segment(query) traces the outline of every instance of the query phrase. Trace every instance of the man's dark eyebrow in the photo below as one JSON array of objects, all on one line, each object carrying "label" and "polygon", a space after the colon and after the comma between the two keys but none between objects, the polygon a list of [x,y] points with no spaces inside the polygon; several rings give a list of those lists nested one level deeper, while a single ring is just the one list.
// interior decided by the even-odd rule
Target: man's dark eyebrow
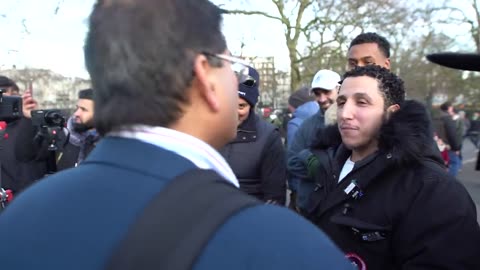
[{"label": "man's dark eyebrow", "polygon": [[[364,93],[355,93],[353,96],[353,98],[358,99],[365,99],[369,101],[371,101],[372,100],[370,96],[368,94]],[[348,98],[344,95],[341,95],[337,97],[336,101],[340,101],[345,100]]]},{"label": "man's dark eyebrow", "polygon": [[364,93],[355,93],[353,96],[354,98],[359,99],[363,98],[364,99],[368,99],[366,100],[370,101],[372,100],[370,96],[368,94]]},{"label": "man's dark eyebrow", "polygon": [[360,59],[362,60],[374,60],[374,57],[372,56],[365,56]]}]

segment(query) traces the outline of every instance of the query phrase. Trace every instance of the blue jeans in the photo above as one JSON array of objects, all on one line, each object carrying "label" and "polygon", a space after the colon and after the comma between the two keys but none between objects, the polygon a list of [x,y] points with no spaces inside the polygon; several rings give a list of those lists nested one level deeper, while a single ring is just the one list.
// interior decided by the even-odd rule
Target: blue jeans
[{"label": "blue jeans", "polygon": [[461,161],[460,156],[455,153],[455,151],[448,151],[449,159],[449,166],[448,170],[449,174],[455,177],[456,177],[461,167]]}]

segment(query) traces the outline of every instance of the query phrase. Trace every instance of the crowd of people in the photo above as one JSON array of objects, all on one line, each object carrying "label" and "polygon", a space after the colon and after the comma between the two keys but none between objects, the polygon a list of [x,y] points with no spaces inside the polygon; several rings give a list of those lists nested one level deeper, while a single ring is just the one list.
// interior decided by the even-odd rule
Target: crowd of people
[{"label": "crowd of people", "polygon": [[[1,141],[1,187],[13,191],[16,197],[0,214],[0,237],[5,244],[0,247],[0,262],[7,269],[231,269],[480,269],[480,231],[475,204],[463,185],[455,178],[462,165],[462,142],[466,137],[479,148],[479,113],[475,113],[470,121],[449,102],[442,104],[440,113],[433,119],[424,103],[406,98],[408,90],[402,79],[391,71],[390,42],[375,32],[362,33],[351,40],[345,60],[347,72],[320,66],[310,85],[294,91],[288,99],[289,118],[284,139],[279,127],[262,118],[256,111],[262,79],[257,70],[244,60],[231,55],[221,30],[222,10],[207,0],[98,1],[93,8],[85,44],[85,60],[93,88],[79,91],[76,109],[60,128],[60,132],[52,132],[49,125],[39,127],[32,118],[39,106],[28,89],[22,94],[23,116],[7,122],[8,139]],[[4,95],[20,95],[20,90],[13,80],[0,76],[0,87]]]}]

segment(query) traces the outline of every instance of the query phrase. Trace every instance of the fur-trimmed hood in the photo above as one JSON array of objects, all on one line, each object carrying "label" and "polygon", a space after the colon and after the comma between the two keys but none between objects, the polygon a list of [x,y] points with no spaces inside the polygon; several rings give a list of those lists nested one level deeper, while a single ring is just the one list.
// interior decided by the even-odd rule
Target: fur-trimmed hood
[{"label": "fur-trimmed hood", "polygon": [[[433,140],[432,124],[428,113],[424,105],[417,101],[409,100],[403,103],[398,111],[391,115],[390,119],[384,123],[380,130],[379,141],[379,151],[382,153],[391,154],[394,162],[404,165],[415,163],[425,160],[433,161],[443,166],[443,162],[438,149]],[[313,149],[326,149],[332,147],[336,148],[342,143],[340,133],[336,124],[320,130],[317,134],[316,139],[312,145]]]}]

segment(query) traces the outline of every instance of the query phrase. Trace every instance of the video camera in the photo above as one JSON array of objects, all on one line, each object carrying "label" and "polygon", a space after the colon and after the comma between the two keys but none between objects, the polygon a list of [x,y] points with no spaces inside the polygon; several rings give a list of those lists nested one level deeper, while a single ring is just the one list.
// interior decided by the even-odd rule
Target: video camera
[{"label": "video camera", "polygon": [[6,92],[6,88],[1,87],[3,88],[0,88],[0,121],[7,121],[21,118],[23,114],[22,111],[22,98],[17,96],[4,96],[3,93]]},{"label": "video camera", "polygon": [[34,126],[42,128],[47,127],[64,127],[65,125],[66,119],[60,110],[54,109],[50,110],[33,110],[31,113],[32,119],[32,123]]},{"label": "video camera", "polygon": [[49,151],[55,151],[59,149],[67,139],[63,132],[63,128],[65,127],[66,119],[60,110],[56,109],[50,110],[33,110],[31,113],[33,126],[38,129],[38,133],[34,140],[38,140],[43,139],[47,142]]}]

